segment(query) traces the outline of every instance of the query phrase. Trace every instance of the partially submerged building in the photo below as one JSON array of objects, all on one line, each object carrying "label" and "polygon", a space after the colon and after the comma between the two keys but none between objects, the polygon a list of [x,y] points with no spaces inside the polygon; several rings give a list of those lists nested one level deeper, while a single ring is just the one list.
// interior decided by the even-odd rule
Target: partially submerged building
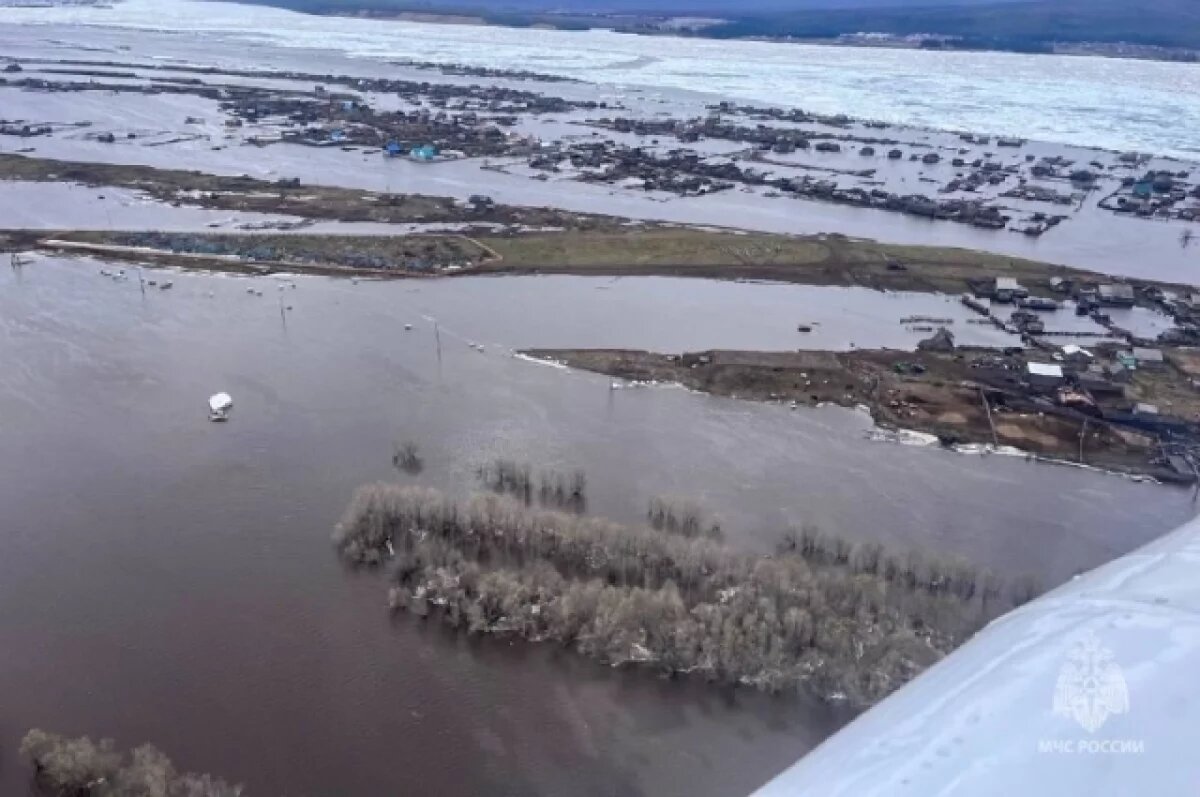
[{"label": "partially submerged building", "polygon": [[1146,368],[1159,368],[1164,366],[1165,362],[1164,356],[1161,350],[1152,348],[1134,347],[1131,352],[1135,367]]},{"label": "partially submerged building", "polygon": [[490,210],[495,207],[495,202],[490,196],[479,194],[473,194],[468,199],[468,204],[473,210],[478,211]]},{"label": "partially submerged building", "polygon": [[1099,285],[1097,296],[1100,303],[1109,306],[1132,307],[1135,301],[1134,289],[1131,285],[1119,283]]},{"label": "partially submerged building", "polygon": [[1041,297],[1027,297],[1019,300],[1022,307],[1028,309],[1046,311],[1055,311],[1059,309],[1059,303],[1053,299]]},{"label": "partially submerged building", "polygon": [[1025,378],[1031,387],[1046,389],[1056,388],[1064,382],[1064,373],[1061,365],[1057,364],[1029,362],[1026,367]]},{"label": "partially submerged building", "polygon": [[1095,356],[1091,352],[1076,344],[1065,344],[1061,348],[1063,358],[1065,362],[1076,367],[1084,368],[1088,367]]},{"label": "partially submerged building", "polygon": [[437,156],[437,150],[431,143],[412,148],[409,154],[412,159],[421,162],[432,162]]},{"label": "partially submerged building", "polygon": [[1010,302],[1028,297],[1028,290],[1021,286],[1015,278],[1007,277],[996,277],[992,294],[992,298],[996,301],[1004,303]]},{"label": "partially submerged building", "polygon": [[1121,382],[1113,378],[1112,374],[1102,366],[1093,364],[1077,372],[1075,376],[1078,383],[1081,387],[1094,395],[1101,395],[1117,397],[1124,397],[1125,389]]}]

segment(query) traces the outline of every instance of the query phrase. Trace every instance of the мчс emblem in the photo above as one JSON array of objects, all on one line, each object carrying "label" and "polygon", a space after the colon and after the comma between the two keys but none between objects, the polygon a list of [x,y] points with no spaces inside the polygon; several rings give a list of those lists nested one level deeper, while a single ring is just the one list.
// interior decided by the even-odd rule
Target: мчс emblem
[{"label": "\u043c\u0447\u0441 emblem", "polygon": [[1121,669],[1114,659],[1113,652],[1103,646],[1094,634],[1090,633],[1073,645],[1059,673],[1054,693],[1053,714],[1073,719],[1091,734],[1099,729],[1111,715],[1119,715],[1128,712],[1130,706],[1128,687]]}]

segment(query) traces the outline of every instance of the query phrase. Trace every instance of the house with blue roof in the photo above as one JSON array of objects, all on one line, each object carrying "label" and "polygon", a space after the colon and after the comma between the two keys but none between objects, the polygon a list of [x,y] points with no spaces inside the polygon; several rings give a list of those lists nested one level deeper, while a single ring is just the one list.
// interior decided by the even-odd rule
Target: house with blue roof
[{"label": "house with blue roof", "polygon": [[432,145],[426,144],[421,146],[413,148],[410,152],[410,156],[415,160],[425,162],[431,162],[437,157],[437,149]]}]

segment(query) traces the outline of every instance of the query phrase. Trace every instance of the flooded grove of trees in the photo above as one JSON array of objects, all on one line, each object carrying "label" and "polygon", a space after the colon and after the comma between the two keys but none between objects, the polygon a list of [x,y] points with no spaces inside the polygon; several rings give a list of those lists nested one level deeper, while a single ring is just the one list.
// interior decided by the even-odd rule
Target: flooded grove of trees
[{"label": "flooded grove of trees", "polygon": [[569,474],[554,470],[545,470],[535,475],[529,464],[501,458],[477,468],[476,476],[481,485],[498,494],[511,496],[529,506],[536,502],[545,507],[569,510],[578,513],[584,513],[587,507],[586,492],[586,477],[583,471],[576,469]]},{"label": "flooded grove of trees", "polygon": [[166,755],[149,744],[137,748],[128,755],[118,750],[112,740],[104,739],[97,742],[88,737],[70,738],[36,729],[27,732],[19,752],[34,765],[34,789],[50,797],[243,797],[242,786],[233,785],[207,774],[179,773]]},{"label": "flooded grove of trees", "polygon": [[[1033,583],[1006,584],[969,566],[914,555],[895,556],[876,544],[855,545],[807,530],[785,536],[774,556],[753,555],[722,545],[718,532],[693,509],[652,501],[646,527],[630,527],[568,511],[537,507],[525,489],[503,489],[458,504],[434,489],[375,483],[358,489],[333,535],[340,556],[353,565],[389,565],[391,608],[433,617],[471,633],[511,634],[538,641],[553,641],[611,665],[637,664],[673,675],[691,673],[716,683],[749,685],[768,691],[805,689],[861,709],[875,703],[960,644],[991,619],[1036,594]],[[525,484],[520,467],[505,478]]]}]

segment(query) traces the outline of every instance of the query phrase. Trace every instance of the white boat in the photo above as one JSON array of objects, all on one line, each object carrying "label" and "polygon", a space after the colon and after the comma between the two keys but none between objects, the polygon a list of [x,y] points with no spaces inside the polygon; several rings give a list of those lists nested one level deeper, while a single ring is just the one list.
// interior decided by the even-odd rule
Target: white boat
[{"label": "white boat", "polygon": [[223,392],[219,392],[211,396],[208,401],[210,409],[210,420],[215,421],[224,421],[228,419],[233,403],[231,396],[227,393]]}]

